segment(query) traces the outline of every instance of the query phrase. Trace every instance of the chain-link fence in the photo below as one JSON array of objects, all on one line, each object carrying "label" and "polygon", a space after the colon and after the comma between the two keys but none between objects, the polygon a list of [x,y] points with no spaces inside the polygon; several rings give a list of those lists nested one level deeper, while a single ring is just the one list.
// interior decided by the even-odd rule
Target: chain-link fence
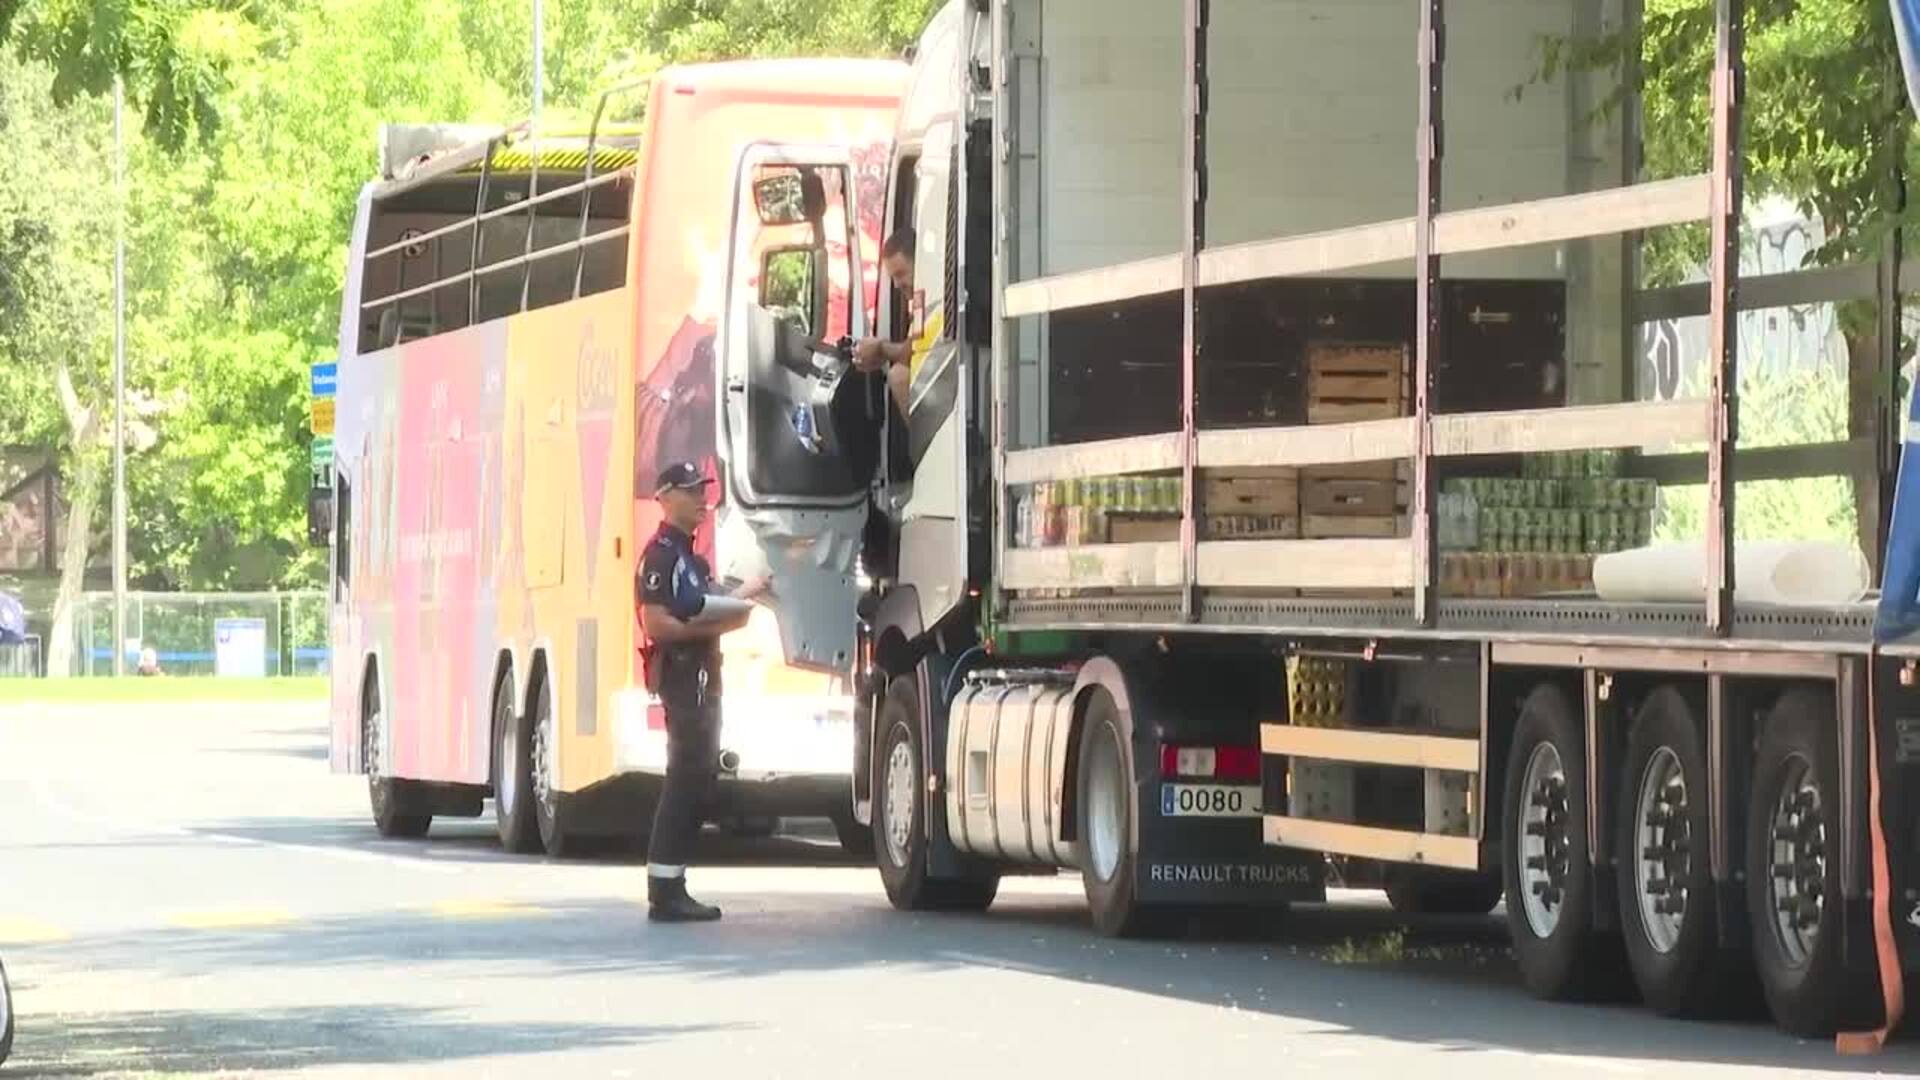
[{"label": "chain-link fence", "polygon": [[[126,671],[131,674],[138,668],[147,649],[162,672],[171,675],[324,675],[329,668],[327,595],[322,591],[269,593],[128,593],[126,604]],[[111,675],[113,671],[113,594],[89,592],[81,598],[75,620],[77,675]]]}]

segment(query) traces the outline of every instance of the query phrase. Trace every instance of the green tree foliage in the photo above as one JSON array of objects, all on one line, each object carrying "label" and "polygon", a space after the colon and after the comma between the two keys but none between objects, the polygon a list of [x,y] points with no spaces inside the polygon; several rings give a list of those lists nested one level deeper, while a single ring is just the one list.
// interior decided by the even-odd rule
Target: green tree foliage
[{"label": "green tree foliage", "polygon": [[[333,354],[354,195],[375,172],[380,122],[509,122],[527,113],[531,80],[531,3],[517,0],[0,0],[0,205],[0,442],[62,448],[70,495],[104,498],[104,454],[97,439],[78,444],[55,377],[65,362],[80,406],[104,426],[111,355],[111,252],[115,216],[108,99],[115,76],[124,78],[129,98],[128,252],[130,389],[140,421],[152,429],[129,453],[133,581],[158,588],[294,586],[318,580],[320,555],[304,546],[309,364]],[[545,0],[547,120],[588,113],[602,88],[673,62],[780,54],[898,55],[939,0]]]}]

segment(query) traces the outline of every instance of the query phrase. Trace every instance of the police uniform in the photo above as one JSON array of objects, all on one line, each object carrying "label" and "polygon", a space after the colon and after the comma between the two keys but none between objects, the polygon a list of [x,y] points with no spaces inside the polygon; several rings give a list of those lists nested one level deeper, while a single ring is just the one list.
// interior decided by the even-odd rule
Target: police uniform
[{"label": "police uniform", "polygon": [[[657,916],[662,908],[673,909],[666,917],[701,919],[718,917],[718,910],[692,903],[685,890],[685,870],[714,785],[718,763],[719,709],[721,658],[718,637],[650,646],[644,654],[647,685],[664,705],[668,739],[667,773],[652,825],[648,861],[650,897]],[[694,549],[690,535],[665,521],[645,548],[636,577],[636,605],[661,607],[682,622],[700,615],[712,590],[711,568]],[[693,465],[671,465],[660,474],[659,490],[703,488],[705,479]]]}]

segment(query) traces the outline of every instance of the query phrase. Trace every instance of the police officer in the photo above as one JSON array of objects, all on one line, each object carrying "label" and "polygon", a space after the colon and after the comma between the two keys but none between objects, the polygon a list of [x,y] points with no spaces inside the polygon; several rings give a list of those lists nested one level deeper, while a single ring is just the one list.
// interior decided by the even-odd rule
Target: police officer
[{"label": "police officer", "polygon": [[[709,564],[693,549],[692,534],[707,516],[706,487],[709,481],[692,462],[668,464],[658,475],[655,492],[664,520],[644,551],[636,582],[637,602],[647,641],[645,668],[648,686],[664,704],[668,737],[668,769],[652,827],[648,866],[649,918],[660,922],[711,921],[721,917],[719,908],[694,901],[686,891],[685,870],[717,772],[721,657],[718,638],[745,625],[752,608],[722,618],[705,611],[708,596],[714,592]],[[749,601],[767,592],[765,581],[748,582],[731,595]]]}]

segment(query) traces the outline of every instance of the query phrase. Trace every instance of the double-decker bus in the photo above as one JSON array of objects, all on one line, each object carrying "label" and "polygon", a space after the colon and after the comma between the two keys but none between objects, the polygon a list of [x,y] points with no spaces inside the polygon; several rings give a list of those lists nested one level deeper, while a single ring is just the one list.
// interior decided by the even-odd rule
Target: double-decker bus
[{"label": "double-decker bus", "polygon": [[331,504],[332,768],[367,775],[374,822],[384,836],[422,836],[436,815],[479,817],[489,796],[505,847],[559,855],[584,837],[644,837],[667,760],[663,713],[643,686],[633,578],[640,551],[658,524],[652,479],[666,462],[692,459],[714,476],[712,513],[695,542],[723,578],[771,575],[773,598],[725,642],[720,817],[830,816],[850,848],[871,844],[848,814],[856,551],[832,539],[866,515],[869,491],[836,457],[814,448],[792,377],[754,362],[747,342],[778,333],[825,341],[865,332],[875,288],[887,153],[906,68],[883,60],[745,61],[667,69],[647,83],[643,125],[607,122],[608,95],[590,123],[562,131],[524,125],[414,156],[362,189],[352,236],[338,356]]}]

